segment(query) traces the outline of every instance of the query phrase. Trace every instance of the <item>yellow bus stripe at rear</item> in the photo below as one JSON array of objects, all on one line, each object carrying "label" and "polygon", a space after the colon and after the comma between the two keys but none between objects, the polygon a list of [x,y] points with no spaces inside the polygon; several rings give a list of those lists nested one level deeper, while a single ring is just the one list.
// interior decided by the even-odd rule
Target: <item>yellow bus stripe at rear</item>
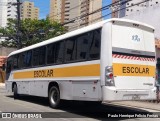
[{"label": "yellow bus stripe at rear", "polygon": [[146,65],[130,64],[114,63],[113,66],[113,70],[114,76],[147,76],[154,77],[155,75],[155,66]]},{"label": "yellow bus stripe at rear", "polygon": [[[19,72],[15,72],[13,76],[14,79],[19,79],[36,78],[46,78],[69,77],[76,77],[93,76],[100,76],[100,64],[94,64],[90,65],[85,65],[79,66],[67,67],[61,68],[45,69],[29,71]],[[149,76],[154,77],[155,75],[155,66],[140,65],[134,64],[129,64],[113,63],[113,72],[114,76]]]},{"label": "yellow bus stripe at rear", "polygon": [[46,78],[67,77],[74,77],[91,76],[100,76],[100,64],[94,64],[90,65],[83,65],[79,66],[67,67],[62,68],[46,69],[39,70],[29,71],[19,72],[15,72],[13,76],[14,79],[19,79],[36,78]]}]

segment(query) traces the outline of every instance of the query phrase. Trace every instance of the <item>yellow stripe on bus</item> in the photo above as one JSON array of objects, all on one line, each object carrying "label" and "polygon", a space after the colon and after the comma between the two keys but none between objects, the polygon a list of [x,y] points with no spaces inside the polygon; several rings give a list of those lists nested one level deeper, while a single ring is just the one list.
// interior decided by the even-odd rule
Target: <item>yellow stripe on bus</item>
[{"label": "yellow stripe on bus", "polygon": [[[68,77],[77,77],[94,76],[100,76],[100,64],[93,64],[91,65],[85,65],[69,67],[60,68],[48,69],[37,70],[29,71],[19,72],[15,72],[13,76],[14,79],[19,79],[36,78],[45,78]],[[129,64],[113,63],[113,72],[114,76],[150,76],[154,77],[155,75],[155,66],[140,65],[136,64]]]},{"label": "yellow stripe on bus", "polygon": [[144,65],[132,64],[126,64],[118,63],[114,63],[113,66],[113,70],[114,76],[149,76],[154,77],[155,75],[155,66]]},{"label": "yellow stripe on bus", "polygon": [[63,77],[74,77],[91,76],[100,76],[100,64],[94,64],[90,65],[83,65],[79,66],[67,67],[62,68],[48,69],[36,70],[32,71],[16,72],[14,73],[13,78],[15,79],[19,79],[36,78],[46,78]]}]

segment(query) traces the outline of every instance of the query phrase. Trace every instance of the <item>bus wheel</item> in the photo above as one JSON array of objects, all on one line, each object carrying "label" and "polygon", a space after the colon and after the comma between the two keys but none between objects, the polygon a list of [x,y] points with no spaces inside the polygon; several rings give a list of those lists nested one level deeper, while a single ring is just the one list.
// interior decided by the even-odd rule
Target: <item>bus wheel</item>
[{"label": "bus wheel", "polygon": [[60,93],[59,89],[55,86],[52,86],[49,91],[49,101],[50,105],[52,108],[56,108],[59,107],[60,103]]},{"label": "bus wheel", "polygon": [[18,97],[18,91],[17,84],[14,84],[13,87],[13,94],[15,99],[19,98]]}]

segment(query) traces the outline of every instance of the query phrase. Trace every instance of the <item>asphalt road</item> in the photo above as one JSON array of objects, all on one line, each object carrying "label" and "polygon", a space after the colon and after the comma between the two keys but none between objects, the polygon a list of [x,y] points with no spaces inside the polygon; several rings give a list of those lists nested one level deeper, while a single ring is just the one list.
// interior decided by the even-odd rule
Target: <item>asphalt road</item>
[{"label": "asphalt road", "polygon": [[[137,115],[142,113],[147,115],[148,114],[152,114],[152,110],[145,109],[141,109],[116,105],[110,104],[96,105],[92,104],[94,105],[85,104],[81,102],[74,102],[76,101],[68,102],[64,102],[62,106],[58,109],[53,109],[49,107],[48,100],[45,98],[30,96],[22,96],[18,99],[14,99],[12,95],[6,95],[4,87],[0,87],[0,112],[12,112],[23,115],[27,115],[28,117],[28,113],[30,114],[35,113],[35,114],[39,113],[41,114],[43,119],[24,119],[22,120],[25,121],[33,121],[31,120],[38,121],[51,121],[49,120],[56,121],[90,121],[105,120],[124,121],[122,120],[129,121],[139,120],[150,121],[159,121],[160,119],[156,118],[138,118],[132,117],[134,118],[129,118],[126,116],[119,118],[119,115],[118,118],[108,118],[109,114],[126,114],[124,115],[128,114],[132,116],[132,114],[137,114]],[[0,121],[3,120],[7,121],[9,120],[14,121],[18,121],[23,119],[12,118],[13,119],[0,119]],[[118,115],[111,115],[115,117]],[[47,118],[47,116],[48,116],[53,118]],[[16,117],[16,116],[17,115],[13,116]]]}]

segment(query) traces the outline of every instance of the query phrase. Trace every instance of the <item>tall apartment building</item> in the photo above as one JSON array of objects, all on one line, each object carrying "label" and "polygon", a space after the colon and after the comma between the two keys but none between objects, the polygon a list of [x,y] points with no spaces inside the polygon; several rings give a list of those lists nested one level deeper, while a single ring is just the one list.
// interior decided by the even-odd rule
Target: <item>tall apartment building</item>
[{"label": "tall apartment building", "polygon": [[[102,0],[90,0],[89,3],[89,13],[93,13],[92,12],[101,8],[102,8]],[[89,23],[93,23],[99,21],[103,20],[102,19],[101,16],[102,18],[102,11],[100,11],[96,13],[89,16]],[[97,21],[97,19],[98,19],[98,20]]]},{"label": "tall apartment building", "polygon": [[17,6],[16,5],[12,5],[12,4],[17,2],[17,0],[8,0],[7,13],[7,18],[17,19]]},{"label": "tall apartment building", "polygon": [[[77,1],[73,0],[65,0],[65,4],[64,5],[62,17],[64,18],[62,22],[62,23],[66,23],[71,20],[75,18],[76,18],[76,17],[81,15],[80,12],[80,0],[75,0]],[[77,19],[77,21],[73,22],[70,23],[65,25],[66,29],[67,27],[69,31],[76,29],[80,27],[80,22],[82,22]]]},{"label": "tall apartment building", "polygon": [[[119,18],[123,17],[128,16],[133,13],[136,12],[138,12],[142,10],[147,8],[148,7],[153,6],[155,4],[159,4],[160,2],[160,0],[150,0],[146,2],[145,1],[147,0],[133,0],[125,3],[125,1],[128,1],[126,0],[122,0],[118,3],[122,5],[117,6],[114,6],[112,11],[113,13],[112,12],[112,17],[115,18]],[[112,0],[112,4],[113,3],[117,1],[119,0]],[[134,5],[141,2],[145,2],[138,5]],[[115,11],[120,9],[123,9],[117,12],[113,12]],[[130,7],[131,6],[133,7]],[[126,8],[127,7],[129,8]]]},{"label": "tall apartment building", "polygon": [[7,7],[8,3],[7,5],[7,0],[0,0],[0,27],[5,27],[7,23]]},{"label": "tall apartment building", "polygon": [[[17,6],[12,4],[17,2],[17,0],[0,0],[0,27],[6,27],[7,23],[7,19],[11,18],[13,19],[17,19]],[[39,8],[34,7],[34,3],[32,2],[27,1],[23,0],[19,0],[24,3],[21,6],[21,17],[22,19],[29,18],[34,19],[38,19],[39,15]]]},{"label": "tall apartment building", "polygon": [[21,6],[21,18],[24,19],[30,18],[31,19],[38,19],[39,17],[39,8],[38,8],[34,6],[34,2],[24,1]]},{"label": "tall apartment building", "polygon": [[12,19],[16,19],[17,17],[17,7],[12,5],[14,3],[18,1],[14,0],[0,0],[0,27],[6,27],[7,23],[7,19],[12,18]]},{"label": "tall apartment building", "polygon": [[50,12],[49,16],[51,20],[58,21],[60,22],[61,20],[61,10],[62,4],[62,0],[50,0],[50,8],[53,8],[49,10],[51,11]]},{"label": "tall apartment building", "polygon": [[[99,20],[94,21],[96,19],[101,17],[102,15],[101,11],[97,13],[93,14],[89,16],[86,15],[102,7],[102,0],[50,0],[50,14],[49,16],[51,20],[59,21],[59,22],[63,23],[67,23],[69,21],[74,19],[79,16],[79,17],[80,18],[75,21],[65,25],[66,29],[67,27],[69,31],[79,28],[98,21]],[[80,17],[80,16],[85,16],[84,18]],[[98,19],[100,20],[102,19]]]}]

